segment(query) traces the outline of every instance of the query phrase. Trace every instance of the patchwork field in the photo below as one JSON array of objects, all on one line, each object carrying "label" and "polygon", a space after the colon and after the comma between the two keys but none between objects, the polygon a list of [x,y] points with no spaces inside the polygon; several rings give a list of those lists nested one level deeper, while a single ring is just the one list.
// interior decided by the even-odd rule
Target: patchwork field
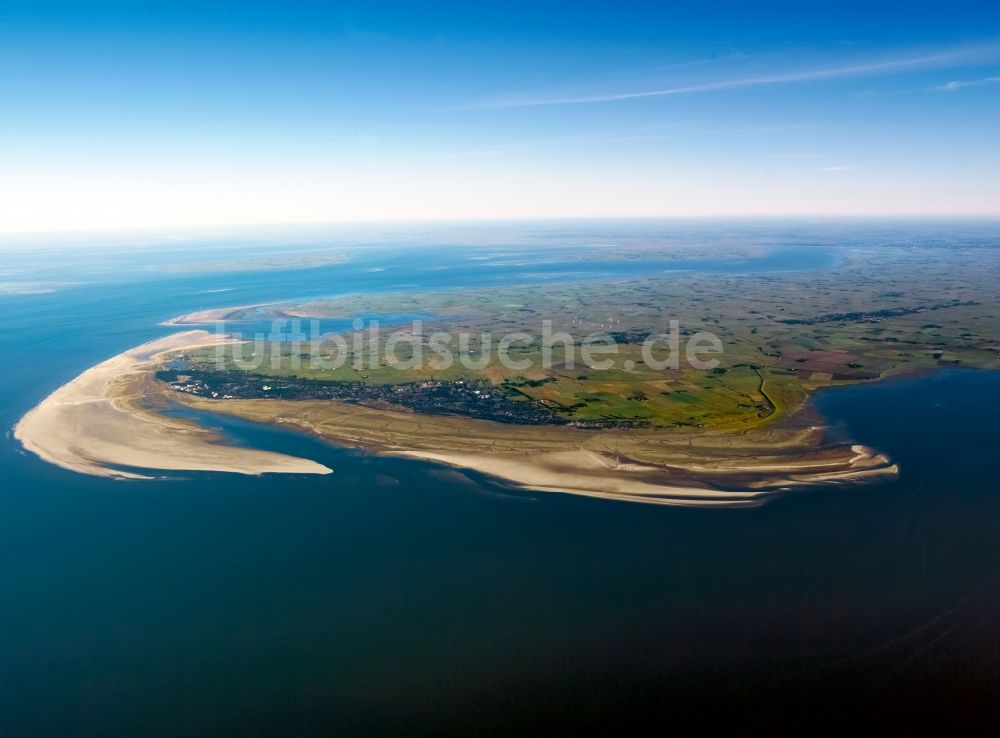
[{"label": "patchwork field", "polygon": [[[550,411],[562,423],[603,426],[751,428],[781,420],[819,387],[875,379],[906,371],[958,365],[996,369],[1000,364],[1000,307],[995,288],[995,252],[987,248],[922,248],[889,246],[843,250],[840,266],[828,270],[774,274],[662,274],[639,278],[440,292],[351,295],[275,307],[266,316],[305,327],[312,318],[348,318],[359,315],[429,314],[417,336],[412,325],[367,324],[346,336],[339,347],[329,340],[248,344],[192,352],[187,360],[197,370],[242,370],[250,377],[274,377],[273,393],[280,397],[281,380],[308,380],[349,385],[459,384],[480,389],[469,401],[478,403],[489,389],[511,402],[531,402]],[[719,363],[711,369],[693,368],[683,355],[676,369],[654,366],[667,357],[667,340],[650,338],[670,330],[676,320],[681,354],[688,339],[705,332],[718,336],[723,351],[698,355]],[[496,360],[496,345],[503,337],[523,333],[529,336],[509,344],[513,369]],[[589,339],[598,359],[611,365],[600,369],[584,359],[581,346]],[[447,365],[435,351],[446,345],[454,360]],[[548,352],[542,346],[545,334],[556,336]],[[572,338],[573,348],[568,350],[558,335]]]}]

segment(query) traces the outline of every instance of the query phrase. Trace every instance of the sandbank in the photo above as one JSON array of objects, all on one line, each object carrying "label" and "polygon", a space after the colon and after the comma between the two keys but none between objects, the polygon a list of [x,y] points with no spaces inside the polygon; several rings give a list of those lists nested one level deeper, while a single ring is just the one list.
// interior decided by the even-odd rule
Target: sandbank
[{"label": "sandbank", "polygon": [[230,339],[201,329],[174,334],[136,347],[92,367],[55,391],[22,418],[15,427],[14,434],[27,450],[60,467],[92,475],[123,478],[146,478],[150,476],[135,469],[219,471],[254,475],[271,472],[325,474],[332,470],[313,461],[277,453],[227,445],[218,434],[188,421],[172,418],[143,408],[137,396],[128,394],[139,380],[150,376],[165,353],[209,345]]}]

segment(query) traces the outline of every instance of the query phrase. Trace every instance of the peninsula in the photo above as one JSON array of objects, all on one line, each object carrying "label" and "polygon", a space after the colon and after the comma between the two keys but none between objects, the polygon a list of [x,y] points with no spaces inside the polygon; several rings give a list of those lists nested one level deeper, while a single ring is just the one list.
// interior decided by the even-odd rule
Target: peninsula
[{"label": "peninsula", "polygon": [[[990,251],[971,248],[944,255],[931,249],[885,248],[877,252],[849,249],[835,268],[790,273],[689,273],[464,290],[376,293],[202,310],[167,321],[174,328],[223,321],[224,334],[190,329],[130,350],[83,373],[26,415],[14,431],[26,448],[49,461],[80,472],[122,477],[148,476],[148,470],[211,470],[247,473],[327,473],[330,469],[306,459],[225,444],[224,439],[169,410],[178,406],[294,428],[370,453],[427,460],[476,471],[523,488],[661,504],[710,506],[757,505],[775,495],[814,486],[851,485],[894,478],[900,469],[885,453],[832,434],[810,401],[816,390],[957,365],[984,368],[1000,367],[1000,336],[991,317],[1000,310],[990,277]],[[710,336],[718,342],[711,362],[700,366],[662,362],[669,325],[678,350]],[[342,336],[312,335],[303,326],[367,315]],[[232,330],[269,321],[276,336],[263,342],[233,335]],[[580,357],[597,335],[603,342],[601,367]],[[491,336],[507,349],[506,361],[487,361]],[[425,316],[417,321],[378,321],[383,316]],[[546,347],[538,336],[555,333],[562,341]]]},{"label": "peninsula", "polygon": [[259,450],[226,445],[219,435],[192,422],[158,412],[162,407],[151,404],[143,388],[155,369],[172,353],[213,345],[232,339],[200,330],[193,330],[171,335],[136,347],[92,367],[55,391],[22,418],[14,430],[14,435],[26,448],[46,461],[70,470],[100,476],[124,478],[149,478],[148,470],[220,471],[247,474],[278,473],[309,474],[328,474],[331,469],[310,460]]}]

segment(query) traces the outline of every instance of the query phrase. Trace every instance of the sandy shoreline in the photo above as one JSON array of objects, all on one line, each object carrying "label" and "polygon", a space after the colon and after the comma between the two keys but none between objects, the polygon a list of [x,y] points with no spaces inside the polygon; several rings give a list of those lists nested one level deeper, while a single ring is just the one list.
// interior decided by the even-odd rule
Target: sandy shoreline
[{"label": "sandy shoreline", "polygon": [[883,455],[856,444],[854,457],[845,468],[836,468],[829,471],[816,471],[816,467],[844,467],[842,462],[813,465],[799,464],[778,469],[761,465],[743,468],[758,473],[768,471],[775,474],[775,478],[766,483],[748,485],[745,491],[668,484],[643,479],[643,473],[662,471],[654,467],[620,464],[586,451],[570,452],[526,459],[514,456],[475,456],[466,454],[407,451],[396,455],[433,461],[480,472],[525,489],[563,493],[651,504],[697,507],[736,507],[757,506],[771,497],[801,487],[842,482],[860,482],[894,478],[899,469]]},{"label": "sandy shoreline", "polygon": [[275,473],[329,474],[329,468],[310,460],[267,451],[227,446],[212,430],[158,413],[151,405],[178,402],[200,410],[238,416],[255,422],[295,426],[331,441],[361,447],[374,454],[430,461],[482,473],[518,488],[664,505],[712,507],[760,505],[772,496],[811,486],[861,483],[894,478],[899,470],[885,455],[861,445],[825,444],[818,426],[787,427],[743,435],[636,430],[610,432],[552,427],[523,427],[449,416],[423,416],[406,411],[330,401],[212,400],[174,391],[151,376],[166,354],[234,339],[201,330],[190,330],[135,347],[88,370],[47,397],[19,421],[13,433],[25,448],[51,463],[83,473],[109,477],[148,478],[147,474],[118,468],[221,471],[248,474]]},{"label": "sandy shoreline", "polygon": [[70,470],[98,476],[124,478],[149,478],[145,473],[115,467],[164,470],[220,471],[254,475],[273,472],[325,474],[332,470],[313,461],[275,453],[225,445],[217,434],[186,421],[171,418],[141,408],[129,394],[137,381],[149,376],[164,353],[214,344],[227,338],[201,330],[182,332],[138,346],[92,367],[55,391],[24,416],[14,428],[14,435],[25,448],[48,462]]},{"label": "sandy shoreline", "polygon": [[265,302],[245,305],[206,309],[183,314],[162,322],[160,325],[167,326],[202,325],[212,324],[221,321],[231,321],[234,317],[248,310],[280,304],[276,302]]},{"label": "sandy shoreline", "polygon": [[637,430],[606,432],[543,426],[520,426],[448,416],[426,416],[406,411],[330,401],[244,400],[211,400],[187,394],[177,400],[199,410],[232,415],[256,422],[295,427],[335,443],[356,447],[375,455],[424,460],[482,473],[518,488],[656,504],[687,506],[756,506],[773,496],[809,487],[858,484],[895,478],[899,469],[886,456],[864,446],[824,443],[820,427],[765,432],[750,440],[721,434],[694,436]]}]

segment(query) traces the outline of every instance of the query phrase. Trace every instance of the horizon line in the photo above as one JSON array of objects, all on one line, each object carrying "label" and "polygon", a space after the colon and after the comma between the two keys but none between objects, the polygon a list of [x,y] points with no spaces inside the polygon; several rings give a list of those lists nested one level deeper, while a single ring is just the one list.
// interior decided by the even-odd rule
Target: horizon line
[{"label": "horizon line", "polygon": [[992,213],[898,213],[872,214],[868,213],[760,214],[620,215],[471,217],[467,218],[420,218],[294,221],[270,221],[191,224],[187,223],[132,226],[99,226],[78,228],[74,227],[51,229],[34,228],[10,230],[0,230],[0,239],[36,236],[107,235],[138,233],[156,234],[171,231],[213,231],[286,228],[328,228],[358,226],[499,225],[512,224],[586,222],[698,221],[703,222],[719,221],[794,222],[817,221],[871,221],[894,222],[917,221],[958,222],[971,221],[1000,223],[1000,212]]}]

